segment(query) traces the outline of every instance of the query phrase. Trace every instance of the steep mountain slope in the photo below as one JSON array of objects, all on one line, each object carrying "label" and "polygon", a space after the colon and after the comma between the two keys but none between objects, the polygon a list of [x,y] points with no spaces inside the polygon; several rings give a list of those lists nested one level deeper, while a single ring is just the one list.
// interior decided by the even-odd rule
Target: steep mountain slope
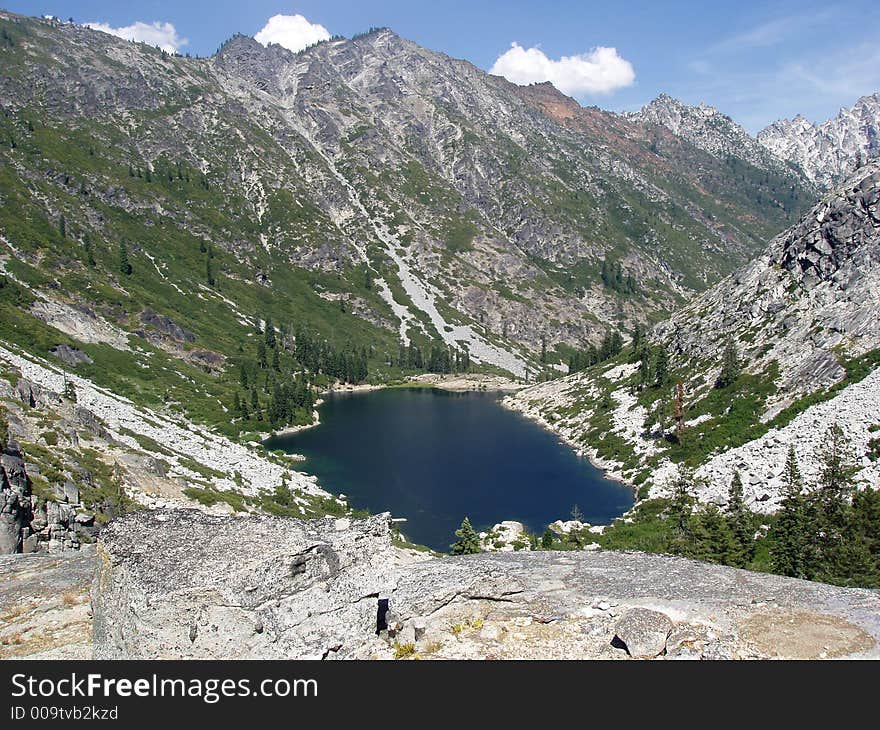
[{"label": "steep mountain slope", "polygon": [[788,120],[781,120],[772,124],[758,134],[758,142],[779,158],[799,166],[809,180],[825,190],[839,183],[861,164],[873,158],[880,157],[880,93],[860,98],[853,107],[842,109],[836,117],[819,124],[813,124],[801,116]]},{"label": "steep mountain slope", "polygon": [[[862,482],[880,488],[880,466],[872,449],[880,423],[880,297],[880,164],[866,165],[811,210],[799,224],[775,238],[761,256],[704,293],[651,332],[651,345],[626,352],[616,361],[570,377],[521,391],[507,400],[508,404],[537,418],[626,479],[645,488],[640,494],[664,494],[677,463],[692,462],[703,481],[700,498],[724,501],[735,468],[745,476],[747,503],[766,512],[779,504],[782,468],[789,445],[795,444],[805,475],[812,479],[819,470],[819,450],[826,431],[837,422],[852,443]],[[724,351],[733,345],[744,370],[729,384],[718,385]]]},{"label": "steep mountain slope", "polygon": [[[398,337],[468,348],[473,360],[523,375],[544,341],[572,345],[599,339],[610,321],[628,326],[671,307],[747,258],[762,238],[786,225],[810,197],[793,178],[769,176],[748,166],[734,174],[689,145],[677,145],[674,159],[649,150],[644,131],[628,124],[620,146],[612,133],[614,115],[604,115],[594,132],[557,123],[510,83],[381,30],[353,40],[334,40],[296,54],[237,36],[212,59],[179,59],[77,26],[29,20],[4,16],[4,191],[29,214],[3,223],[7,238],[23,260],[58,227],[63,213],[70,234],[65,255],[69,259],[87,233],[112,252],[124,233],[138,266],[165,277],[162,296],[149,296],[151,310],[172,318],[181,309],[174,286],[189,292],[206,264],[197,257],[179,271],[169,260],[175,250],[210,240],[218,257],[212,274],[231,306],[212,291],[202,292],[237,322],[276,308],[274,320],[319,321],[326,337],[333,322],[339,347],[349,340],[377,345],[376,364],[391,358]],[[637,292],[621,294],[602,285],[599,274],[603,260],[619,263],[636,283]],[[207,321],[183,324],[200,339]]]}]

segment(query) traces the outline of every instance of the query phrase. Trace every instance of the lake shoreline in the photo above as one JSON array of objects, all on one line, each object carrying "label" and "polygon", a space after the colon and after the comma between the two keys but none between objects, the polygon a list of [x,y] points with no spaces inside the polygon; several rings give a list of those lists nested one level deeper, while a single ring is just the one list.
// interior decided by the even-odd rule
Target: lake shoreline
[{"label": "lake shoreline", "polygon": [[627,478],[620,470],[621,463],[603,459],[595,448],[585,447],[575,441],[536,412],[531,411],[524,405],[512,398],[506,397],[498,402],[501,406],[524,417],[552,434],[579,456],[588,460],[593,467],[602,472],[604,478],[618,483],[631,489],[636,496],[634,504],[622,517],[627,515],[640,503],[637,496],[638,486],[632,480]]},{"label": "lake shoreline", "polygon": [[[274,441],[268,447],[308,456],[306,469],[316,476],[327,491],[344,492],[353,504],[408,518],[407,536],[436,550],[444,549],[465,514],[481,528],[502,523],[520,522],[539,535],[553,522],[566,521],[573,503],[585,506],[589,524],[602,526],[627,513],[633,502],[632,491],[618,480],[606,479],[602,471],[589,460],[580,458],[570,442],[561,443],[557,434],[530,419],[519,419],[512,408],[499,408],[504,392],[489,390],[487,378],[468,379],[463,383],[457,378],[430,378],[408,383],[357,389],[361,391],[388,390],[387,395],[365,401],[359,398],[324,398],[320,423],[331,430],[318,437],[314,432],[292,437],[287,443]],[[445,492],[465,484],[453,499],[454,509],[447,513],[435,506],[436,518],[447,520],[454,511],[455,518],[441,538],[425,536],[425,505],[450,499]],[[451,476],[438,487],[431,482],[419,487],[425,494],[413,499],[414,484],[425,484],[427,463],[436,464],[442,470],[452,463]],[[442,395],[468,386],[473,403]],[[305,431],[301,426],[286,432],[296,434]],[[333,392],[358,392],[351,388]],[[411,455],[423,452],[414,462]],[[429,525],[428,535],[436,529]]]},{"label": "lake shoreline", "polygon": [[[488,392],[513,393],[528,386],[505,377],[481,374],[469,374],[447,375],[427,373],[399,383],[383,384],[338,384],[320,392],[322,396],[339,393],[352,394],[367,393],[390,389],[420,388],[441,390],[451,392]],[[260,441],[265,442],[271,438],[293,435],[320,425],[319,408],[325,401],[320,397],[315,404],[312,423],[291,426],[265,434],[260,434]]]}]

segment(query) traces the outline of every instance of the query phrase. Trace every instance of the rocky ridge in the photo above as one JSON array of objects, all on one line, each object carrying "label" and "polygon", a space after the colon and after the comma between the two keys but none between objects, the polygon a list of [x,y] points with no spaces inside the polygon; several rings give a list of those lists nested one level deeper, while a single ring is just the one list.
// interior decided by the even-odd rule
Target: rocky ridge
[{"label": "rocky ridge", "polygon": [[664,93],[637,111],[623,115],[629,119],[644,124],[660,126],[720,159],[734,157],[745,161],[760,169],[786,172],[785,159],[776,155],[763,144],[756,140],[728,116],[706,104],[690,106]]},{"label": "rocky ridge", "polygon": [[880,92],[860,98],[852,107],[842,109],[837,116],[817,125],[798,115],[794,119],[777,121],[757,134],[757,141],[778,158],[798,166],[810,180],[823,189],[828,189],[841,182],[860,166],[874,158],[880,157]]},{"label": "rocky ridge", "polygon": [[718,358],[725,344],[733,338],[750,370],[760,372],[772,361],[779,363],[781,392],[788,394],[806,393],[838,381],[845,374],[834,353],[853,358],[880,346],[880,325],[875,314],[880,306],[880,163],[861,168],[815,206],[798,224],[775,238],[762,255],[697,298],[660,325],[655,332],[657,339],[668,343],[675,353],[697,359]]}]

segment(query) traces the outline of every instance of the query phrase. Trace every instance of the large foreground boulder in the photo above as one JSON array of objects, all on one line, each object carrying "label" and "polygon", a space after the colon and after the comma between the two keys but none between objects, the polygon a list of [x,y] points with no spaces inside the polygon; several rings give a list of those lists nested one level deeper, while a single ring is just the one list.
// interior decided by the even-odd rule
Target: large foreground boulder
[{"label": "large foreground boulder", "polygon": [[103,531],[98,548],[99,566],[93,589],[95,658],[325,658],[330,654],[351,655],[367,638],[376,636],[379,595],[389,586],[394,563],[387,516],[359,521],[326,519],[309,522],[271,517],[217,517],[196,510],[141,512],[113,522]]},{"label": "large foreground boulder", "polygon": [[631,656],[677,659],[879,656],[880,592],[840,588],[660,555],[614,552],[514,552],[438,558],[394,548],[388,515],[358,520],[328,518],[309,522],[264,516],[211,516],[197,511],[171,510],[129,514],[104,529],[98,547],[98,571],[92,590],[96,658],[220,658],[224,659],[341,658],[594,658],[627,660]]}]

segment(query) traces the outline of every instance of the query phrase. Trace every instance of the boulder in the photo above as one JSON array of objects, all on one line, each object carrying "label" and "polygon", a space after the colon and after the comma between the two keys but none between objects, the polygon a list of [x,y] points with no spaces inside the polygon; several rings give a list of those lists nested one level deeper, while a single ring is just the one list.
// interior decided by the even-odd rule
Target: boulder
[{"label": "boulder", "polygon": [[352,522],[348,529],[339,530],[332,518],[307,522],[273,517],[219,517],[192,510],[159,510],[126,516],[111,523],[102,532],[98,549],[99,567],[93,590],[95,658],[203,658],[272,659],[350,657],[367,639],[378,640],[379,596],[388,588],[394,564],[388,515]]},{"label": "boulder", "polygon": [[655,658],[665,651],[667,639],[674,626],[669,617],[660,612],[643,608],[636,608],[626,611],[618,622],[615,629],[615,641],[624,647],[632,658]]},{"label": "boulder", "polygon": [[61,344],[49,350],[53,355],[64,363],[70,366],[75,366],[84,363],[91,364],[93,361],[90,356],[78,349],[69,346],[65,344]]}]

